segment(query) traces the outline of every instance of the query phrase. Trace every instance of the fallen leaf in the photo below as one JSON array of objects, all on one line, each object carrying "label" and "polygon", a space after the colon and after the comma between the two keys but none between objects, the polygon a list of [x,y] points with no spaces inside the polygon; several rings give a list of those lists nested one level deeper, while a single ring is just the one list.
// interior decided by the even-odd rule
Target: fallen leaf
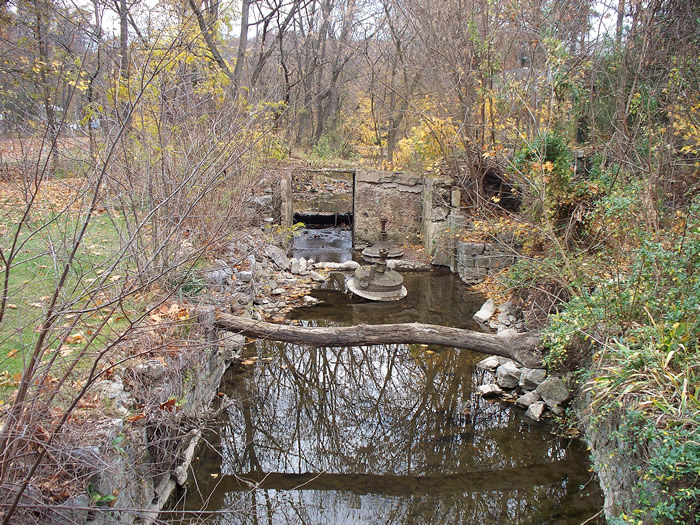
[{"label": "fallen leaf", "polygon": [[160,409],[172,412],[175,407],[176,403],[176,402],[175,398],[172,398],[168,400],[167,401],[160,404]]},{"label": "fallen leaf", "polygon": [[17,309],[18,307],[17,305],[12,303],[8,303],[7,306],[8,309]]},{"label": "fallen leaf", "polygon": [[240,364],[242,365],[246,365],[246,366],[255,364],[256,361],[252,359],[245,359],[247,360],[243,360]]},{"label": "fallen leaf", "polygon": [[73,344],[78,343],[84,339],[83,335],[80,333],[76,333],[66,337],[65,342],[69,344]]},{"label": "fallen leaf", "polygon": [[135,422],[145,418],[146,417],[144,413],[138,413],[140,414],[135,414],[126,418],[126,421],[131,422]]},{"label": "fallen leaf", "polygon": [[121,279],[121,275],[113,275],[110,279],[111,282],[115,282]]},{"label": "fallen leaf", "polygon": [[15,357],[13,356],[17,355],[18,351],[17,349],[13,349],[8,352],[7,357],[10,358]]},{"label": "fallen leaf", "polygon": [[38,302],[34,302],[36,303],[30,303],[30,306],[37,308],[43,308],[43,304]]}]

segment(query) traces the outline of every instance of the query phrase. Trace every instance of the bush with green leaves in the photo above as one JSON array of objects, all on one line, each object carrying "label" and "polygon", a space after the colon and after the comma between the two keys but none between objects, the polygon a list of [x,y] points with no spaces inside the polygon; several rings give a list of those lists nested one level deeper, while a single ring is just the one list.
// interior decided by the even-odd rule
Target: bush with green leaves
[{"label": "bush with green leaves", "polygon": [[667,230],[661,240],[640,232],[637,247],[630,252],[628,261],[613,278],[592,277],[591,286],[572,298],[559,313],[553,316],[543,335],[548,350],[547,363],[550,368],[561,367],[572,350],[589,349],[590,366],[584,388],[591,400],[588,408],[592,425],[619,419],[617,440],[629,446],[630,458],[634,458],[639,471],[636,489],[637,501],[615,519],[619,522],[648,523],[689,523],[699,511],[700,491],[700,357],[698,350],[700,330],[700,197],[696,197],[680,224]]}]

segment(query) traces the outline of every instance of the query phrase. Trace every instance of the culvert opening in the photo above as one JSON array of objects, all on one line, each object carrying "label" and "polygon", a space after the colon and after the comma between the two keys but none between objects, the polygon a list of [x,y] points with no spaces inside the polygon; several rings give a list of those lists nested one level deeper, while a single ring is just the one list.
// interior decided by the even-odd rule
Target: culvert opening
[{"label": "culvert opening", "polygon": [[353,213],[294,213],[293,219],[295,223],[305,223],[306,227],[313,228],[346,227],[349,228],[353,225]]}]

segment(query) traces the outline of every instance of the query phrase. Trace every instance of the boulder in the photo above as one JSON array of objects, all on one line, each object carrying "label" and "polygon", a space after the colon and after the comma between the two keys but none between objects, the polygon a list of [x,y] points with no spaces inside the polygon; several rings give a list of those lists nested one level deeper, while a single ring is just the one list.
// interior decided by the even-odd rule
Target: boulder
[{"label": "boulder", "polygon": [[301,274],[307,271],[307,262],[305,258],[301,257],[299,260],[299,273]]},{"label": "boulder", "polygon": [[546,371],[543,369],[536,369],[522,368],[522,374],[520,380],[519,386],[526,391],[530,391],[534,390],[545,380],[546,376]]},{"label": "boulder", "polygon": [[288,270],[290,264],[285,252],[280,248],[272,244],[267,246],[266,253],[279,269],[284,271]]},{"label": "boulder", "polygon": [[535,390],[542,398],[546,404],[550,407],[561,405],[570,399],[570,393],[568,388],[564,382],[559,378],[555,376],[551,376],[543,381]]},{"label": "boulder", "polygon": [[498,367],[496,371],[497,383],[500,387],[511,389],[518,386],[521,374],[521,368],[517,366],[514,362],[510,360]]},{"label": "boulder", "polygon": [[290,270],[291,274],[296,275],[300,274],[300,264],[298,259],[294,258],[293,257],[290,261]]},{"label": "boulder", "polygon": [[484,323],[488,321],[495,311],[495,305],[493,299],[488,299],[481,307],[480,309],[473,317],[476,321]]},{"label": "boulder", "polygon": [[499,396],[503,394],[502,389],[496,384],[488,384],[484,385],[479,385],[477,388],[477,393],[483,397],[490,397]]},{"label": "boulder", "polygon": [[540,421],[545,409],[545,403],[541,401],[538,401],[531,404],[528,408],[525,414],[530,418],[536,421]]},{"label": "boulder", "polygon": [[532,404],[541,400],[540,396],[535,392],[528,392],[518,398],[515,402],[516,405],[524,408],[529,408]]}]

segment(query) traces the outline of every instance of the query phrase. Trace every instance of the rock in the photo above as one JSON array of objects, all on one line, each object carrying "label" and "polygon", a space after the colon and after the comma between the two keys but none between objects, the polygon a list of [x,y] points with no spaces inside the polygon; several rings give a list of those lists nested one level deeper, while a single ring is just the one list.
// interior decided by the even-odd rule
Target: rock
[{"label": "rock", "polygon": [[538,401],[531,404],[526,411],[525,415],[532,419],[536,421],[540,421],[541,417],[544,412],[545,408],[545,403],[541,401]]},{"label": "rock", "polygon": [[565,403],[570,397],[570,393],[565,383],[559,378],[555,376],[551,376],[543,381],[535,390],[549,407],[553,407]]},{"label": "rock", "polygon": [[484,323],[488,321],[495,311],[495,307],[493,299],[488,299],[481,307],[480,309],[473,317],[476,321]]},{"label": "rock", "polygon": [[502,329],[497,332],[497,336],[505,339],[509,339],[513,337],[518,335],[518,331],[514,328],[504,328],[506,329]]},{"label": "rock", "polygon": [[302,298],[302,299],[305,305],[314,305],[319,303],[320,302],[318,299],[308,295],[307,295]]},{"label": "rock", "polygon": [[205,273],[205,278],[208,283],[217,286],[225,286],[229,281],[230,276],[229,271],[222,269],[215,270],[209,271]]},{"label": "rock", "polygon": [[347,261],[342,263],[328,262],[323,262],[315,263],[313,268],[339,271],[350,271],[355,270],[360,267],[359,263],[355,261]]},{"label": "rock", "polygon": [[535,392],[528,392],[518,398],[515,402],[516,405],[524,408],[528,408],[530,406],[534,403],[541,400],[540,396]]},{"label": "rock", "polygon": [[530,391],[534,390],[545,380],[546,374],[546,370],[542,369],[536,369],[522,368],[522,374],[520,380],[519,385],[523,390]]},{"label": "rock", "polygon": [[293,257],[290,261],[290,270],[291,274],[296,275],[300,274],[300,264],[298,259],[294,258]]},{"label": "rock", "polygon": [[307,271],[307,262],[302,256],[299,260],[299,274],[302,274]]},{"label": "rock", "polygon": [[498,322],[506,326],[510,326],[512,324],[511,322],[511,318],[512,316],[507,312],[500,312],[497,318]]},{"label": "rock", "polygon": [[124,390],[123,384],[120,377],[116,376],[115,380],[106,380],[100,381],[94,384],[93,388],[97,391],[101,393],[104,397],[112,399],[116,398],[121,395]]},{"label": "rock", "polygon": [[143,363],[136,364],[133,368],[134,372],[138,375],[151,380],[156,381],[162,378],[166,372],[166,368],[164,364],[156,360],[150,360]]},{"label": "rock", "polygon": [[494,370],[508,361],[508,359],[503,357],[493,355],[488,357],[477,363],[476,368],[480,370]]},{"label": "rock", "polygon": [[497,383],[500,387],[511,389],[518,386],[521,374],[521,369],[514,362],[510,360],[498,367],[496,371]]},{"label": "rock", "polygon": [[502,390],[497,384],[493,384],[479,385],[477,388],[477,393],[483,397],[490,397],[499,396],[503,394]]},{"label": "rock", "polygon": [[284,271],[288,270],[289,266],[289,261],[287,257],[285,252],[280,248],[271,244],[266,247],[266,253],[275,264],[279,268]]},{"label": "rock", "polygon": [[247,283],[252,281],[254,276],[252,271],[242,271],[237,274],[237,279],[243,283]]},{"label": "rock", "polygon": [[399,271],[430,271],[434,267],[429,263],[425,263],[414,261],[406,261],[398,259],[391,259],[387,261],[387,268]]},{"label": "rock", "polygon": [[283,288],[276,288],[270,293],[273,295],[281,295],[285,293],[285,289]]},{"label": "rock", "polygon": [[55,509],[50,509],[56,520],[51,523],[64,524],[86,523],[88,517],[89,507],[91,507],[92,502],[87,494],[81,494],[69,498],[59,507]]},{"label": "rock", "polygon": [[254,254],[249,254],[246,259],[248,263],[249,268],[248,271],[251,272],[252,276],[255,277],[257,263],[256,265],[256,258]]},{"label": "rock", "polygon": [[325,282],[326,278],[321,275],[317,272],[313,271],[310,272],[310,276],[314,282]]},{"label": "rock", "polygon": [[512,307],[512,301],[508,301],[498,306],[498,311],[503,314],[507,315],[511,313]]}]

